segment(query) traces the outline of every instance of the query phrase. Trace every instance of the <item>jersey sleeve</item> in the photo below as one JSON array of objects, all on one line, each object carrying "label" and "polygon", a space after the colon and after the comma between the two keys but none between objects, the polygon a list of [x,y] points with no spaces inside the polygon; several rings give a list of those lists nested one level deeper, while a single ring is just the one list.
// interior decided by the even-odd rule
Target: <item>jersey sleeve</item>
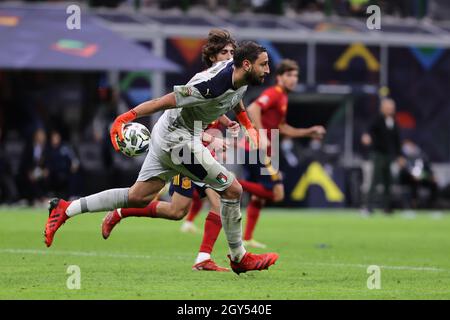
[{"label": "jersey sleeve", "polygon": [[260,107],[262,110],[266,110],[272,107],[274,104],[276,100],[276,95],[278,94],[274,91],[276,90],[268,89],[267,89],[256,99],[255,103],[260,106]]},{"label": "jersey sleeve", "polygon": [[181,108],[199,106],[207,103],[207,100],[194,85],[180,85],[173,87],[173,91],[175,95],[176,103],[176,108]]}]

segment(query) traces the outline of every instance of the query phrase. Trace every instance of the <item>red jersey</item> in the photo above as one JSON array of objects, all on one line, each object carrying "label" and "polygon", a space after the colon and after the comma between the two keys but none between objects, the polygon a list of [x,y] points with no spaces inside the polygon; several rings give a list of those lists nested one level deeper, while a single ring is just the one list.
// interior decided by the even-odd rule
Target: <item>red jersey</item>
[{"label": "red jersey", "polygon": [[281,87],[276,85],[268,88],[257,98],[255,102],[261,109],[261,120],[263,128],[267,130],[268,138],[270,141],[270,129],[278,129],[280,125],[285,122],[286,115],[287,111],[288,97],[285,91]]},{"label": "red jersey", "polygon": [[[278,129],[280,125],[285,122],[286,115],[287,111],[288,97],[286,92],[279,86],[275,85],[264,90],[260,95],[254,102],[261,108],[261,120],[263,129],[267,129],[267,134],[269,142],[271,139],[271,129]],[[251,149],[248,143],[245,138],[240,142],[240,146],[243,147],[248,151]],[[268,149],[268,154],[270,154],[270,146]]]}]

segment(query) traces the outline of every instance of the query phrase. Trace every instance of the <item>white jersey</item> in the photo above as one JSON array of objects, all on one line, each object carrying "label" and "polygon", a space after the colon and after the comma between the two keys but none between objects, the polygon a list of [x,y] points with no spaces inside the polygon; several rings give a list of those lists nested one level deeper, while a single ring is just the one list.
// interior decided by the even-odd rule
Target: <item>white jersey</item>
[{"label": "white jersey", "polygon": [[[152,140],[158,144],[162,150],[168,151],[176,145],[182,144],[191,140],[193,136],[200,138],[201,132],[204,129],[212,122],[238,105],[247,89],[247,86],[243,86],[237,89],[233,87],[232,79],[233,69],[233,60],[219,62],[212,67],[202,72],[196,74],[186,85],[178,86],[174,86],[174,90],[176,101],[176,108],[165,111],[153,128],[152,133]],[[200,129],[194,132],[194,127]]]}]

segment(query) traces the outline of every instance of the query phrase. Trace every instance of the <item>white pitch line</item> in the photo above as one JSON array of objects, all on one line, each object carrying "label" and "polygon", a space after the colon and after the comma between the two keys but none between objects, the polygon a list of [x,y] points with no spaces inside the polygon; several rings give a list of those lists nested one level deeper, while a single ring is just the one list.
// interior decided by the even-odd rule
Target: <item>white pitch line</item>
[{"label": "white pitch line", "polygon": [[[426,267],[404,266],[395,266],[379,265],[380,268],[384,269],[401,270],[422,271],[444,272],[446,272],[450,271],[450,269],[445,269],[433,267]],[[369,264],[365,265],[366,264],[355,264],[333,263],[319,263],[321,262],[313,263],[305,262],[300,264],[313,265],[333,266],[340,267],[349,267],[366,268],[370,265]]]},{"label": "white pitch line", "polygon": [[[50,250],[52,249],[47,250],[29,249],[0,249],[0,253],[22,254],[45,255],[63,255],[87,257],[105,257],[109,258],[130,259],[150,259],[161,258],[161,256],[151,255],[134,255],[118,253],[89,252],[77,251],[64,251]],[[186,258],[193,256],[191,255],[186,255]],[[179,255],[174,258],[181,258]],[[173,259],[173,256],[169,258]]]},{"label": "white pitch line", "polygon": [[[191,254],[186,254],[185,257],[179,255],[175,256],[138,255],[134,255],[118,253],[89,252],[79,251],[62,251],[48,250],[26,249],[10,249],[6,248],[4,249],[0,249],[0,253],[21,254],[46,255],[63,255],[87,257],[101,257],[125,259],[154,259],[169,258],[173,260],[174,258],[182,260],[191,258]],[[399,266],[378,265],[380,268],[385,269],[399,270],[420,271],[445,272],[449,272],[450,269],[446,269],[434,267]],[[307,265],[339,267],[346,267],[367,268],[370,264],[356,264],[334,263],[310,262],[300,262],[300,264]]]}]

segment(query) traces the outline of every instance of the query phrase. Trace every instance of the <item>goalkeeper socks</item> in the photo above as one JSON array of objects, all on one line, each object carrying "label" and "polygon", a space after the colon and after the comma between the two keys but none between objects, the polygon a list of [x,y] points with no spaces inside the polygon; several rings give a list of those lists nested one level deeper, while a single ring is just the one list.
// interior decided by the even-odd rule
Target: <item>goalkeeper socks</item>
[{"label": "goalkeeper socks", "polygon": [[249,240],[253,239],[253,233],[259,217],[260,215],[260,211],[262,207],[261,202],[256,200],[252,200],[249,204],[247,208],[247,219],[245,231],[244,240]]},{"label": "goalkeeper socks", "polygon": [[219,234],[222,227],[221,219],[219,214],[210,211],[205,221],[203,239],[200,248],[200,253],[206,253],[211,254],[214,245],[217,239]]},{"label": "goalkeeper socks", "polygon": [[222,225],[227,239],[231,257],[232,261],[238,262],[242,259],[246,251],[242,244],[242,234],[241,219],[240,204],[240,200],[238,199],[231,200],[222,198],[221,201],[222,208],[221,213],[221,217]]},{"label": "goalkeeper socks", "polygon": [[156,217],[156,212],[157,206],[159,203],[159,201],[152,201],[150,204],[143,208],[122,208],[121,211],[121,216],[122,218],[131,217],[152,217],[152,218]]},{"label": "goalkeeper socks", "polygon": [[264,187],[264,186],[258,183],[248,181],[244,180],[238,180],[238,181],[242,186],[244,190],[256,196],[269,200],[273,200],[274,196],[273,191]]},{"label": "goalkeeper socks", "polygon": [[128,194],[129,188],[119,188],[108,190],[73,201],[71,203],[66,210],[66,214],[70,217],[72,217],[78,214],[88,212],[97,212],[113,210],[117,208],[126,207],[128,204]]},{"label": "goalkeeper socks", "polygon": [[189,212],[186,218],[186,222],[187,221],[193,222],[194,220],[201,210],[203,203],[199,196],[197,191],[194,191],[193,197],[192,200],[192,204]]}]

